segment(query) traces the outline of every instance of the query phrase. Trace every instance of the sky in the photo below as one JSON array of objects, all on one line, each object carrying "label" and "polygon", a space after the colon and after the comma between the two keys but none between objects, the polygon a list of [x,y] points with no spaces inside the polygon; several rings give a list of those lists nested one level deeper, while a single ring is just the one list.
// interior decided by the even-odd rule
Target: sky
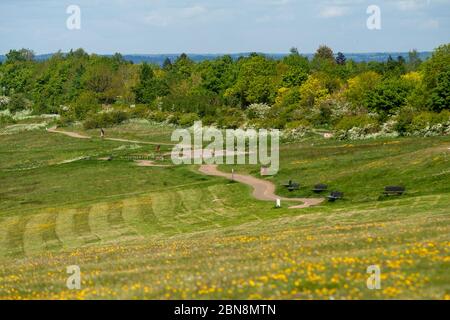
[{"label": "sky", "polygon": [[[59,50],[65,52],[73,48],[83,48],[90,53],[107,54],[118,52],[125,54],[192,53],[229,53],[248,52],[287,53],[291,47],[297,47],[301,53],[313,53],[319,45],[325,44],[337,51],[348,52],[395,52],[412,50],[429,51],[442,44],[450,43],[450,0],[154,0],[0,0],[0,54],[6,54],[10,49],[29,48],[38,54],[55,52]],[[369,29],[367,25],[368,18],[372,22],[380,22],[381,29]],[[73,11],[66,13],[70,5],[76,5],[80,10],[80,16],[74,16]],[[376,5],[380,10],[380,16],[372,16],[374,11],[367,12],[370,5]],[[72,28],[80,20],[80,29]],[[68,18],[71,23],[71,30],[67,25]]]}]

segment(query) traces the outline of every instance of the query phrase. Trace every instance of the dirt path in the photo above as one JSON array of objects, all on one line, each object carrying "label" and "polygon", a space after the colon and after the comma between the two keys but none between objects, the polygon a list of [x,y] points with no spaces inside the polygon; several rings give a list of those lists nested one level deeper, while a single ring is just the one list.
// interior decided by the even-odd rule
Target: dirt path
[{"label": "dirt path", "polygon": [[136,160],[135,162],[137,166],[142,167],[154,167],[167,168],[172,167],[174,166],[168,165],[160,165],[156,164],[152,161],[148,160]]},{"label": "dirt path", "polygon": [[[280,197],[275,194],[275,185],[268,181],[256,178],[251,176],[238,174],[234,174],[234,180],[236,181],[253,187],[253,195],[256,199],[264,201],[271,201],[275,202],[277,198],[286,201],[296,201],[304,203],[301,205],[289,207],[289,209],[299,209],[306,208],[317,205],[323,202],[325,200],[321,198],[290,198]],[[212,176],[216,176],[223,177],[227,179],[233,179],[231,174],[222,172],[217,169],[217,165],[202,165],[199,170],[201,173]]]},{"label": "dirt path", "polygon": [[175,146],[175,144],[166,143],[156,142],[147,142],[141,141],[131,140],[116,138],[104,138],[104,140],[115,141],[120,142],[124,142],[138,144],[152,145],[171,146]]},{"label": "dirt path", "polygon": [[[256,199],[264,201],[275,201],[278,199],[285,201],[289,201],[302,202],[303,204],[296,206],[289,207],[289,209],[299,209],[306,208],[317,205],[323,202],[324,198],[290,198],[280,197],[275,194],[275,185],[268,181],[245,175],[238,174],[234,174],[233,178],[236,181],[253,187],[253,195]],[[217,169],[217,165],[202,165],[199,170],[202,173],[207,175],[223,177],[232,180],[232,175],[227,173],[222,172]],[[46,130],[49,132],[54,133],[63,134],[70,137],[80,139],[90,139],[91,137],[72,132],[58,130],[54,127]],[[168,144],[136,141],[124,139],[110,138],[105,138],[105,140],[125,142],[140,144],[158,145],[170,145]],[[145,167],[171,167],[167,165],[157,165],[150,161],[146,161],[135,161],[138,166]]]},{"label": "dirt path", "polygon": [[57,130],[57,129],[58,128],[54,127],[46,130],[48,131],[46,132],[52,133],[56,133],[65,135],[73,138],[82,139],[89,139],[92,137],[82,135],[74,132],[70,132]]},{"label": "dirt path", "polygon": [[[116,138],[104,138],[104,140],[122,142],[138,144],[154,145],[169,146],[174,146],[174,144],[165,143],[157,142],[148,142],[132,140]],[[59,130],[58,131],[56,127],[52,127],[54,128],[47,129],[47,132],[54,133],[62,134],[73,138],[84,139],[91,139],[92,137],[79,134],[80,133]]]}]

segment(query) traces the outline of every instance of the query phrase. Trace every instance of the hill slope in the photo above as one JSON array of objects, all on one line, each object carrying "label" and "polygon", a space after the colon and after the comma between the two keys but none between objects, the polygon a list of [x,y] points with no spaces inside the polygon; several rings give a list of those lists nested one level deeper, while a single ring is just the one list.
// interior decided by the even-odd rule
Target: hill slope
[{"label": "hill slope", "polygon": [[[317,140],[281,146],[281,173],[271,180],[278,185],[290,178],[300,182],[303,187],[292,195],[280,188],[276,191],[292,197],[311,196],[311,186],[318,182],[327,182],[331,188],[344,191],[346,199],[341,202],[300,210],[288,210],[289,203],[283,203],[283,209],[274,209],[274,203],[255,201],[248,186],[198,174],[197,167],[153,168],[139,167],[132,161],[135,157],[152,152],[154,147],[126,142],[77,139],[36,130],[0,136],[0,198],[0,299],[21,298],[146,298],[161,299],[184,298],[276,298],[293,299],[316,298],[322,299],[373,298],[427,298],[440,299],[448,296],[450,280],[447,272],[450,246],[450,203],[449,138],[402,139],[362,141],[351,145],[334,141]],[[74,292],[66,288],[66,266],[79,265],[82,273],[82,289]],[[367,268],[371,265],[380,265],[382,272],[382,289],[374,292],[366,288]],[[403,198],[379,199],[382,188],[388,184],[404,184],[409,191]],[[114,129],[125,136],[133,135],[135,128],[124,126]],[[161,131],[146,127],[147,138],[160,137]],[[256,175],[258,167],[246,166],[236,170]],[[98,160],[112,154],[113,161]]]}]

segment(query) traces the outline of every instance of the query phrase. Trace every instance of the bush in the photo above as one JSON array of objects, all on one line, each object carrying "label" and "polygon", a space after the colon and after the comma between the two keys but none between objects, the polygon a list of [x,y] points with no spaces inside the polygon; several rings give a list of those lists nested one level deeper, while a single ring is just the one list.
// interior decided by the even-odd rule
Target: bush
[{"label": "bush", "polygon": [[422,112],[414,116],[408,128],[408,132],[413,135],[438,135],[443,134],[449,125],[450,121],[450,112],[445,110],[440,113],[426,112]]},{"label": "bush", "polygon": [[9,115],[6,115],[0,114],[0,125],[9,124],[13,124],[17,122]]},{"label": "bush", "polygon": [[165,112],[159,111],[152,111],[154,112],[150,112],[148,118],[149,120],[160,123],[165,122],[167,119],[169,114]]},{"label": "bush", "polygon": [[195,121],[201,120],[197,114],[193,113],[189,113],[181,116],[179,120],[179,125],[185,127],[189,127],[193,125]]},{"label": "bush", "polygon": [[29,102],[20,94],[15,94],[10,97],[10,100],[8,104],[8,108],[11,112],[12,113],[18,112],[28,108],[29,106]]},{"label": "bush", "polygon": [[367,115],[358,115],[354,116],[348,116],[343,118],[336,124],[335,129],[337,131],[347,131],[353,128],[365,128],[369,126],[378,127],[378,121],[372,118]]},{"label": "bush", "polygon": [[369,110],[378,113],[383,118],[387,118],[387,116],[395,114],[400,108],[406,105],[408,97],[414,88],[410,83],[396,79],[391,79],[383,82],[378,85],[372,90],[367,92],[366,97],[366,104]]},{"label": "bush", "polygon": [[84,128],[87,129],[105,128],[120,124],[127,120],[128,120],[128,114],[122,111],[111,111],[113,112],[101,113],[93,115],[87,117],[83,124]]},{"label": "bush", "polygon": [[397,116],[394,117],[395,122],[394,129],[401,135],[405,135],[410,129],[411,122],[413,121],[414,115],[413,111],[409,108],[405,108],[401,109]]},{"label": "bush", "polygon": [[311,128],[311,125],[309,121],[305,120],[299,120],[297,121],[290,122],[286,125],[286,129],[291,130],[289,129],[307,128]]},{"label": "bush", "polygon": [[68,126],[76,121],[75,120],[73,117],[72,117],[68,115],[63,115],[65,116],[62,116],[58,119],[57,124],[60,127],[64,127]]},{"label": "bush", "polygon": [[9,104],[10,100],[10,98],[6,96],[0,96],[0,110],[4,110],[7,109],[7,105]]},{"label": "bush", "polygon": [[299,140],[304,137],[310,132],[311,125],[308,121],[304,120],[299,120],[301,121],[295,121],[291,122],[286,125],[286,129],[282,131],[281,137],[283,141],[289,141],[287,142]]},{"label": "bush", "polygon": [[100,110],[100,106],[98,100],[94,94],[90,92],[83,92],[77,99],[75,103],[72,104],[69,111],[71,114],[71,116],[78,120],[81,120],[86,118],[88,114],[96,112]]},{"label": "bush", "polygon": [[149,117],[150,113],[150,108],[146,105],[145,105],[139,104],[141,105],[137,105],[133,108],[131,108],[130,114],[132,118],[146,119]]},{"label": "bush", "polygon": [[249,119],[264,119],[269,113],[271,109],[271,108],[268,104],[262,103],[258,104],[254,103],[249,106],[247,110],[247,115]]}]

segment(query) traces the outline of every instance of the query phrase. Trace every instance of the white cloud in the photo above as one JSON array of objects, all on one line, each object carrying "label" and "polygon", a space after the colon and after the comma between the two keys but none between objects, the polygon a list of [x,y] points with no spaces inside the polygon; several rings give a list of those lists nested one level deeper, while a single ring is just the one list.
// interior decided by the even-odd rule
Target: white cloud
[{"label": "white cloud", "polygon": [[180,9],[179,16],[186,19],[194,18],[201,15],[205,14],[208,11],[206,7],[198,5],[194,6]]},{"label": "white cloud", "polygon": [[209,10],[205,7],[200,5],[196,5],[191,7],[177,8],[168,8],[157,10],[150,12],[145,18],[145,22],[148,24],[159,27],[165,27],[180,21],[185,21],[194,19],[205,15]]},{"label": "white cloud", "polygon": [[398,8],[402,11],[415,11],[420,9],[430,4],[430,0],[397,0],[395,1]]},{"label": "white cloud", "polygon": [[430,19],[421,24],[421,27],[424,29],[438,29],[439,27],[439,21],[436,19]]},{"label": "white cloud", "polygon": [[325,6],[327,7],[323,7],[320,11],[319,16],[323,18],[331,18],[338,17],[346,15],[349,11],[350,10],[346,7],[338,6]]}]

